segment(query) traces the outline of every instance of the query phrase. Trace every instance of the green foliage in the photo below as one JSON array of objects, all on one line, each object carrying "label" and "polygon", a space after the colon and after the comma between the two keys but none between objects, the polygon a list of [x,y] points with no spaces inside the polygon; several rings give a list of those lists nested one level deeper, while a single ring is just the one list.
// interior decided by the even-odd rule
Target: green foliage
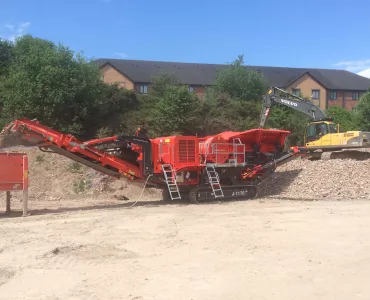
[{"label": "green foliage", "polygon": [[307,125],[312,119],[308,116],[291,108],[280,105],[274,105],[270,112],[270,115],[266,124],[268,128],[272,128],[279,129],[288,130],[292,133],[289,137],[287,142],[289,146],[298,145],[303,145],[304,141],[304,137],[305,131]]},{"label": "green foliage", "polygon": [[95,137],[105,137],[119,133],[122,120],[126,120],[126,116],[129,112],[139,109],[140,103],[135,93],[126,89],[121,88],[115,84],[103,84],[100,95],[96,105],[92,108],[90,114],[94,117],[89,119],[87,126],[88,129],[87,136],[93,136],[96,131]]},{"label": "green foliage", "polygon": [[178,135],[189,134],[194,135],[200,131],[203,116],[199,115],[201,103],[195,93],[189,93],[188,88],[183,85],[178,85],[178,80],[173,76],[165,73],[155,77],[152,79],[153,83],[152,90],[149,95],[138,95],[139,106],[127,113],[121,127],[122,132],[129,134],[133,132],[139,127],[146,128],[149,136],[153,137],[180,134]]},{"label": "green foliage", "polygon": [[199,129],[201,120],[199,114],[199,100],[195,94],[189,92],[187,86],[176,86],[168,85],[164,90],[163,95],[154,105],[150,122],[151,122],[151,126],[157,135],[188,134],[195,134]]},{"label": "green foliage", "polygon": [[96,134],[96,138],[100,139],[108,137],[114,135],[111,129],[107,127],[102,127],[98,129]]},{"label": "green foliage", "polygon": [[152,90],[151,94],[155,96],[159,96],[160,97],[164,95],[166,90],[169,86],[175,86],[179,84],[179,82],[177,78],[172,74],[166,72],[153,77],[152,80]]},{"label": "green foliage", "polygon": [[89,179],[85,180],[83,179],[79,179],[81,180],[76,180],[73,184],[73,189],[76,194],[83,193],[88,189],[91,189],[92,187],[92,181]]},{"label": "green foliage", "polygon": [[213,98],[208,94],[201,107],[201,113],[203,125],[202,135],[207,135],[216,134],[222,131],[226,131],[230,130],[239,131],[257,127],[259,120],[259,116],[262,104],[255,101],[245,101],[237,99],[232,99],[226,94]]},{"label": "green foliage", "polygon": [[266,92],[267,84],[265,79],[262,73],[250,68],[244,66],[243,56],[239,55],[238,59],[237,59],[227,67],[220,69],[216,80],[214,90],[219,94],[226,94],[230,97],[234,99],[247,100],[247,101],[254,100],[259,101],[262,95]]},{"label": "green foliage", "polygon": [[139,127],[148,129],[148,135],[152,137],[156,136],[157,134],[152,126],[153,122],[153,113],[156,103],[160,100],[156,97],[149,94],[150,95],[138,95],[138,105],[136,108],[125,114],[120,127],[122,133],[124,133],[128,135],[132,135]]},{"label": "green foliage", "polygon": [[219,71],[216,81],[215,86],[208,88],[201,109],[203,126],[202,135],[206,135],[215,134],[221,131],[233,130],[238,131],[254,128],[258,126],[262,101],[262,95],[266,92],[267,88],[266,81],[262,74],[257,71],[243,66],[243,56],[239,56],[233,63]]},{"label": "green foliage", "polygon": [[37,155],[35,159],[37,163],[38,161],[39,163],[44,162],[45,159],[45,155],[44,154],[40,154],[38,155]]},{"label": "green foliage", "polygon": [[341,130],[345,132],[345,131],[358,130],[358,125],[356,121],[356,117],[354,112],[346,110],[345,108],[337,106],[333,106],[329,108],[326,112],[328,116],[333,118],[333,122],[338,123],[341,129]]},{"label": "green foliage", "polygon": [[72,51],[61,45],[56,45],[51,42],[29,36],[25,36],[17,40],[12,50],[12,58],[9,69],[8,75],[0,84],[2,102],[2,115],[8,119],[27,117],[32,119],[37,118],[40,122],[59,130],[76,134],[84,133],[86,123],[89,121],[91,109],[96,106],[102,85],[100,72],[97,67],[89,63],[79,55],[74,56]]},{"label": "green foliage", "polygon": [[68,165],[67,170],[68,171],[72,173],[80,173],[82,170],[82,165],[80,163],[76,162],[73,162]]},{"label": "green foliage", "polygon": [[10,42],[5,40],[2,40],[0,37],[0,77],[7,74],[8,73],[9,67],[11,60],[11,53],[13,46],[14,45]]},{"label": "green foliage", "polygon": [[355,118],[358,126],[358,130],[370,131],[370,91],[361,96],[361,97],[356,108],[356,112],[354,112]]},{"label": "green foliage", "polygon": [[122,118],[131,110],[135,109],[139,104],[135,94],[114,84],[110,85],[104,83],[98,66],[88,61],[80,54],[76,54],[61,44],[57,45],[50,41],[41,39],[27,35],[18,39],[13,45],[0,41],[0,74],[6,74],[0,82],[0,99],[1,113],[0,126],[4,126],[8,122],[17,118],[37,119],[43,124],[60,131],[73,134],[83,138],[90,138],[97,135],[97,129],[106,127],[109,132],[116,132],[119,128]]}]

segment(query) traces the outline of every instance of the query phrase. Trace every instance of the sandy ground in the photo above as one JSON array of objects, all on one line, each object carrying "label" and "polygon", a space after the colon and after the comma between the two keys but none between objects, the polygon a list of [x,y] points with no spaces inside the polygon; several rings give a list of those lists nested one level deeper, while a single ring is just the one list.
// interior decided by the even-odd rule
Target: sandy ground
[{"label": "sandy ground", "polygon": [[[0,212],[0,300],[35,299],[39,300],[64,299],[188,299],[251,299],[327,299],[370,299],[370,201],[291,201],[267,199],[240,202],[211,203],[196,205],[179,204],[165,205],[158,201],[139,202],[134,208],[127,208],[133,202],[105,201],[69,201],[31,204],[31,216],[22,218],[17,211],[7,218]],[[0,202],[2,210],[4,203]]]}]

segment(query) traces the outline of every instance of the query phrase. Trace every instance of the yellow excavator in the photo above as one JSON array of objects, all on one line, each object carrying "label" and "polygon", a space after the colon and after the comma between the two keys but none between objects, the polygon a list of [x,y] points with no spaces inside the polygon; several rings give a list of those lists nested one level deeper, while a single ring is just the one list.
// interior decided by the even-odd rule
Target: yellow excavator
[{"label": "yellow excavator", "polygon": [[[304,146],[309,152],[309,159],[334,158],[346,158],[365,159],[370,158],[370,152],[360,151],[365,148],[370,148],[370,132],[358,131],[351,131],[343,132],[338,124],[334,123],[332,118],[328,117],[323,110],[310,101],[295,95],[285,90],[275,87],[271,87],[267,94],[263,96],[263,103],[260,121],[260,126],[262,129],[265,125],[270,112],[271,107],[275,104],[283,105],[291,108],[310,116],[312,120],[306,127],[304,138]],[[281,97],[280,94],[288,95],[290,97]]]}]

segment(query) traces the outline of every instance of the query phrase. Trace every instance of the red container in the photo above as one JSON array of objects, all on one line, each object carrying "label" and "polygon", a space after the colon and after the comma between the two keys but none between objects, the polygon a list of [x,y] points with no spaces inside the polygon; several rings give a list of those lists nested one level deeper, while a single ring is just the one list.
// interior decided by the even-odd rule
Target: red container
[{"label": "red container", "polygon": [[202,162],[213,163],[224,163],[228,160],[230,155],[230,151],[229,146],[226,140],[219,135],[215,135],[217,136],[212,136],[207,138],[204,142],[201,142],[200,146],[200,150]]},{"label": "red container", "polygon": [[255,151],[255,147],[259,148],[259,152],[274,152],[278,151],[278,148],[283,149],[286,138],[290,135],[290,131],[281,130],[263,129],[253,129],[242,132],[224,132],[220,134],[225,140],[231,143],[236,139],[240,139],[241,143],[245,144],[245,152],[251,152]]}]

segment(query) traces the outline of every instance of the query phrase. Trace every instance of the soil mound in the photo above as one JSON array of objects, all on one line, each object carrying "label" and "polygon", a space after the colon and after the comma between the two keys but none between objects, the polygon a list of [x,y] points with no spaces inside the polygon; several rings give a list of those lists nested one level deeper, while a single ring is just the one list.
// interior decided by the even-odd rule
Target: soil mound
[{"label": "soil mound", "polygon": [[[7,148],[2,152],[22,152],[28,154],[29,160],[29,181],[30,179],[29,193],[30,201],[59,201],[65,199],[98,198],[102,199],[107,198],[113,198],[121,200],[136,200],[140,195],[142,191],[142,186],[138,186],[131,183],[124,179],[117,179],[101,173],[58,154],[52,153],[46,153],[36,148],[14,147],[16,148]],[[161,194],[156,189],[146,189],[143,194],[142,198],[149,197],[153,197],[161,199]],[[13,199],[21,199],[21,193],[13,192]]]}]

